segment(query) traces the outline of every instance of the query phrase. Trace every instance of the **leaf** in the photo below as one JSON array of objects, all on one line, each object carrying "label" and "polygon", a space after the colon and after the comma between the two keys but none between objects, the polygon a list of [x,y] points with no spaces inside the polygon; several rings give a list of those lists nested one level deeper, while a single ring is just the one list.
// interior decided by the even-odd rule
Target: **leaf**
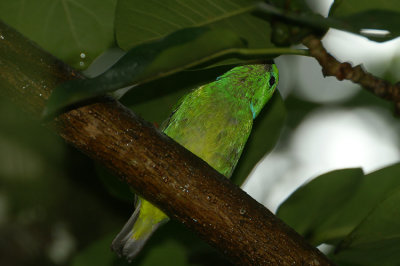
[{"label": "leaf", "polygon": [[[31,114],[25,113],[13,103],[2,95],[0,98],[0,122],[1,120],[0,133],[1,150],[0,157],[2,159],[0,163],[0,177],[10,169],[14,169],[18,172],[28,174],[38,174],[38,169],[34,170],[28,171],[35,163],[44,159],[46,163],[45,164],[55,168],[60,167],[64,167],[65,163],[65,143],[51,132],[37,123],[37,120],[32,119]],[[17,161],[9,151],[14,149],[17,157],[26,158],[16,164]],[[39,167],[45,167],[43,165]]]},{"label": "leaf", "polygon": [[103,1],[91,0],[80,1],[76,0],[65,0],[61,1],[51,0],[37,0],[33,1],[17,0],[2,0],[0,3],[0,18],[6,23],[15,28],[23,34],[37,43],[43,48],[57,57],[76,68],[86,68],[97,56],[114,43],[114,33],[113,29],[114,13],[116,5],[116,0],[107,0]]},{"label": "leaf", "polygon": [[296,190],[285,202],[281,204],[277,212],[277,216],[314,244],[319,244],[323,234],[326,237],[335,238],[337,233],[335,230],[324,232],[319,232],[319,229],[326,219],[329,219],[332,214],[340,212],[341,208],[349,201],[362,180],[363,174],[361,169],[357,168],[355,169],[346,169],[333,171],[320,176],[314,179]]},{"label": "leaf", "polygon": [[398,178],[400,171],[400,164],[394,164],[394,165],[387,167],[369,174],[363,178],[363,182],[359,185],[358,189],[354,191],[352,197],[342,208],[340,212],[335,213],[323,224],[319,230],[322,232],[325,231],[338,230],[343,233],[336,236],[341,239],[347,236],[368,214],[375,207],[384,199],[395,190],[400,187],[400,179]]},{"label": "leaf", "polygon": [[181,224],[171,219],[171,221],[159,228],[146,244],[143,249],[134,260],[131,264],[138,265],[172,265],[170,266],[181,265],[230,265],[222,255],[217,251],[199,238],[195,233],[190,231]]},{"label": "leaf", "polygon": [[99,265],[110,266],[119,266],[138,265],[142,266],[153,265],[183,265],[194,265],[188,262],[188,257],[195,255],[200,252],[209,251],[215,258],[216,252],[213,250],[191,232],[175,221],[171,221],[159,229],[150,239],[146,244],[143,249],[134,259],[131,264],[124,258],[118,258],[117,255],[110,250],[111,243],[117,232],[105,235],[94,241],[77,253],[73,259],[71,265],[74,266]]},{"label": "leaf", "polygon": [[[350,31],[356,33],[360,34],[372,40],[377,41],[385,41],[390,40],[399,36],[400,34],[400,24],[398,19],[400,15],[400,10],[392,10],[372,9],[356,13],[345,16],[333,16],[334,19],[340,20],[351,26]],[[376,30],[387,31],[387,33],[369,33],[368,30],[372,30]]]},{"label": "leaf", "polygon": [[368,33],[361,33],[366,37],[372,40],[379,41],[386,41],[394,38],[400,35],[400,23],[398,19],[400,15],[400,7],[397,0],[372,1],[352,0],[341,1],[336,0],[333,5],[330,12],[330,17],[344,22],[352,27],[352,32],[360,34],[360,31],[364,29],[371,29],[386,30],[390,32],[390,34],[380,36],[368,35]]},{"label": "leaf", "polygon": [[346,16],[365,11],[374,9],[389,10],[400,12],[400,7],[397,0],[386,0],[376,1],[354,0],[335,0],[332,6],[330,11],[330,15],[339,16]]},{"label": "leaf", "polygon": [[135,197],[128,184],[124,183],[120,179],[99,163],[95,162],[95,170],[97,174],[98,177],[103,185],[107,190],[109,194],[123,201],[128,202],[133,204]]},{"label": "leaf", "polygon": [[224,30],[212,30],[205,28],[193,28],[182,30],[174,33],[161,40],[138,46],[132,49],[107,71],[97,77],[92,79],[74,80],[65,83],[55,89],[49,99],[43,115],[45,118],[53,115],[62,109],[72,104],[91,98],[108,93],[127,86],[134,85],[172,74],[205,61],[211,56],[231,48],[243,47],[245,43],[232,32]]},{"label": "leaf", "polygon": [[[330,186],[324,188],[324,179],[327,175],[323,175],[301,188],[289,197],[281,206],[278,211],[278,216],[291,225],[293,225],[295,229],[299,228],[299,232],[307,237],[314,244],[326,243],[335,244],[342,240],[356,228],[376,206],[390,194],[400,188],[400,180],[398,176],[400,172],[400,163],[399,163],[366,175],[358,182],[359,177],[353,177],[355,182],[351,182],[343,176],[339,172],[335,174],[336,180],[332,179]],[[317,219],[319,222],[310,221],[307,212],[302,213],[309,208],[309,203],[313,201],[320,206],[330,206],[337,201],[337,196],[346,201],[340,206],[335,203],[329,212],[322,211]],[[330,197],[322,193],[318,193],[318,190],[327,190],[328,195],[335,195]],[[303,214],[295,221],[296,215],[291,213]],[[306,200],[298,200],[299,195]],[[309,194],[303,193],[306,188]],[[297,201],[298,203],[292,204]]]},{"label": "leaf", "polygon": [[143,266],[164,265],[169,266],[167,265],[174,266],[183,266],[188,265],[186,255],[187,250],[183,245],[176,240],[171,238],[160,245],[154,246],[148,253],[144,259],[137,265]]},{"label": "leaf", "polygon": [[250,12],[254,9],[256,1],[252,0],[228,0],[210,1],[184,0],[186,1],[172,0],[159,1],[157,0],[120,0],[117,5],[115,26],[118,45],[123,49],[127,50],[134,46],[163,38],[173,32],[190,27],[201,27],[205,26],[215,29],[226,29],[230,30],[246,40],[250,48],[263,48],[274,47],[270,41],[270,35],[271,27],[269,22],[252,15]]},{"label": "leaf", "polygon": [[251,172],[252,170],[259,161],[274,148],[279,137],[286,118],[286,110],[282,98],[277,90],[275,93],[261,112],[254,122],[253,129],[244,149],[240,159],[231,178],[235,184],[242,185]]},{"label": "leaf", "polygon": [[[232,67],[224,67],[192,71],[183,71],[170,76],[153,81],[139,86],[125,95],[121,100],[123,104],[131,108],[134,112],[142,117],[146,120],[161,125],[170,115],[177,102],[186,94],[197,87],[215,80],[218,76],[223,74]],[[141,94],[134,93],[139,90]]]},{"label": "leaf", "polygon": [[73,259],[71,263],[72,266],[100,265],[106,266],[110,265],[111,266],[113,261],[116,257],[116,255],[112,253],[109,247],[111,242],[114,237],[112,234],[106,236],[94,242],[79,252]]},{"label": "leaf", "polygon": [[[301,12],[294,12],[287,10],[274,7],[265,3],[260,3],[257,8],[261,12],[269,16],[277,17],[289,24],[294,24],[298,26],[303,26],[298,30],[298,33],[290,32],[286,34],[291,34],[290,38],[299,42],[301,40],[300,36],[304,37],[312,32],[303,29],[308,28],[320,33],[324,33],[330,28],[334,28],[358,34],[376,41],[386,41],[395,38],[400,35],[398,18],[400,14],[399,8],[393,10],[389,8],[385,10],[380,7],[375,8],[353,13],[349,12],[345,15],[332,15],[327,18],[325,18],[317,14],[310,13],[305,11]],[[387,35],[378,35],[369,33],[362,30],[370,29],[387,30],[391,33]],[[336,14],[336,11],[331,14]]]},{"label": "leaf", "polygon": [[400,212],[399,208],[400,200],[400,189],[397,190],[391,194],[374,209],[354,230],[351,234],[347,236],[336,252],[334,258],[341,262],[363,265],[397,265],[400,260]]}]

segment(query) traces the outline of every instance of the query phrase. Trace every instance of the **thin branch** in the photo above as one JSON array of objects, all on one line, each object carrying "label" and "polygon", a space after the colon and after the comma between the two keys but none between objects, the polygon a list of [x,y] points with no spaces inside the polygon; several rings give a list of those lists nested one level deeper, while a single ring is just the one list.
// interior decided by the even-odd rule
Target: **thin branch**
[{"label": "thin branch", "polygon": [[397,112],[400,112],[400,83],[392,84],[365,71],[361,65],[354,66],[353,68],[349,62],[341,63],[330,54],[326,50],[323,46],[321,40],[315,36],[311,35],[303,39],[303,44],[310,49],[310,55],[316,59],[322,67],[322,69],[324,76],[333,76],[340,80],[349,80],[360,85],[372,93],[381,98],[391,101],[395,103]]},{"label": "thin branch", "polygon": [[[305,242],[303,238],[277,218],[268,210],[201,160],[159,131],[151,124],[138,117],[128,109],[115,100],[103,98],[89,104],[72,110],[59,116],[51,123],[51,127],[69,143],[110,169],[140,194],[167,213],[171,217],[183,223],[224,254],[232,263],[244,265],[331,265],[330,261],[319,251]],[[80,74],[32,44],[22,36],[0,22],[0,93],[8,97],[34,116],[39,116],[52,89],[62,82],[76,78],[83,78]]]}]

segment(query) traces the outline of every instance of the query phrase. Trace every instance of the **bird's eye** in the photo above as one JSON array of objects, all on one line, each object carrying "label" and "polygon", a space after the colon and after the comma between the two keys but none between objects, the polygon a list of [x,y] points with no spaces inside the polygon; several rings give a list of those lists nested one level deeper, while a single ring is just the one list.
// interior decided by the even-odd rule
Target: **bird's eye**
[{"label": "bird's eye", "polygon": [[269,80],[269,85],[272,87],[275,83],[275,77],[273,76],[271,76]]}]

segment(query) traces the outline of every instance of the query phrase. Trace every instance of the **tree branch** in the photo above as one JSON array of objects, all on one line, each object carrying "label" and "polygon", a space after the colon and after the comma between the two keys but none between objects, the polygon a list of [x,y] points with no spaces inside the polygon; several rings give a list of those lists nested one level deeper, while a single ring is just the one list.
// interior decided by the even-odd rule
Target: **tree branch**
[{"label": "tree branch", "polygon": [[[277,265],[295,264],[300,265],[332,265],[325,256],[316,249],[305,242],[303,238],[287,226],[264,207],[204,162],[159,131],[151,124],[144,121],[118,102],[107,98],[100,98],[87,105],[79,107],[59,116],[50,123],[52,128],[69,143],[112,170],[140,194],[160,208],[173,218],[181,222],[223,253],[235,264],[252,265],[272,264]],[[0,23],[0,92],[18,104],[26,111],[39,118],[51,90],[61,83],[74,78],[84,78],[79,73],[38,48],[12,29]]]},{"label": "tree branch", "polygon": [[337,60],[330,54],[324,48],[320,39],[313,35],[310,35],[303,39],[303,44],[310,50],[310,55],[316,59],[322,67],[323,75],[326,76],[333,76],[340,80],[350,80],[360,85],[372,93],[381,98],[394,102],[396,108],[396,112],[400,115],[400,83],[392,84],[387,81],[377,77],[366,71],[359,65],[352,67],[350,63],[342,63]]}]

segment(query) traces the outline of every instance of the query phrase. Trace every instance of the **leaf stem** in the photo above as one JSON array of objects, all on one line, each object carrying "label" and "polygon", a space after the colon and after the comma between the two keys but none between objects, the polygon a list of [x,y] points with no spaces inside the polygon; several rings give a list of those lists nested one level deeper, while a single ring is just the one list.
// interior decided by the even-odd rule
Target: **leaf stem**
[{"label": "leaf stem", "polygon": [[283,54],[298,55],[309,56],[309,52],[307,49],[303,49],[283,48],[278,48],[258,49],[250,49],[240,48],[238,49],[231,49],[233,50],[229,53],[236,53],[245,56],[257,56],[270,55],[268,56],[275,55],[285,55]]}]

